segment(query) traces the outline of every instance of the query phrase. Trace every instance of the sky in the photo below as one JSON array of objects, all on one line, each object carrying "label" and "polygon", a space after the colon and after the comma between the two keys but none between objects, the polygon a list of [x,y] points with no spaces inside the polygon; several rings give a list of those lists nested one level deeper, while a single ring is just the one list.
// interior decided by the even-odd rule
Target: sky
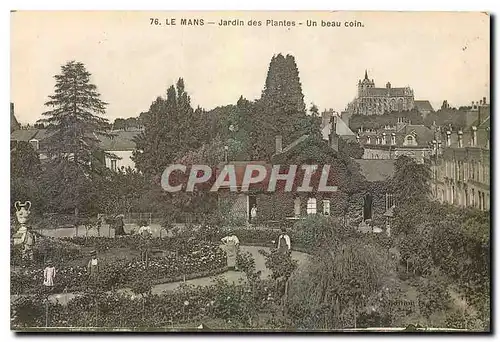
[{"label": "sky", "polygon": [[[486,14],[469,12],[195,12],[81,12],[19,11],[11,14],[11,100],[15,105],[16,118],[22,123],[34,123],[47,108],[43,106],[55,89],[54,75],[59,74],[61,66],[71,60],[81,61],[85,64],[104,101],[109,102],[106,115],[108,119],[134,117],[147,110],[156,97],[165,95],[167,88],[179,78],[183,77],[193,105],[207,109],[235,103],[241,95],[250,100],[260,97],[271,57],[278,53],[294,55],[297,64],[307,107],[314,103],[322,110],[330,108],[341,112],[356,95],[358,80],[364,77],[365,69],[378,87],[383,87],[390,80],[392,87],[411,86],[417,100],[429,100],[436,110],[445,99],[453,106],[467,105],[484,97],[489,100],[490,86],[489,18]],[[204,19],[205,26],[180,26],[181,18]],[[266,20],[282,20],[295,21],[295,26],[266,26]],[[245,26],[218,26],[220,20],[243,19]],[[344,27],[344,22],[360,21],[364,27]],[[339,22],[343,27],[322,27],[321,22]],[[253,27],[246,25],[249,20],[263,21],[261,27]],[[151,18],[158,18],[162,25],[151,25]],[[307,20],[314,20],[318,26],[307,27]],[[170,24],[174,18],[177,25],[166,25],[168,19]]]}]

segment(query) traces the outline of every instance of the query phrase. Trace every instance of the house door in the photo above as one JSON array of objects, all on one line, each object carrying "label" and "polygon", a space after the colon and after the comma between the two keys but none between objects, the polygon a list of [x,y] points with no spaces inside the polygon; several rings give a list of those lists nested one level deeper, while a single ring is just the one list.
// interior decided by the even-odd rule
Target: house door
[{"label": "house door", "polygon": [[301,216],[301,201],[300,197],[296,197],[294,201],[294,216],[297,218]]}]

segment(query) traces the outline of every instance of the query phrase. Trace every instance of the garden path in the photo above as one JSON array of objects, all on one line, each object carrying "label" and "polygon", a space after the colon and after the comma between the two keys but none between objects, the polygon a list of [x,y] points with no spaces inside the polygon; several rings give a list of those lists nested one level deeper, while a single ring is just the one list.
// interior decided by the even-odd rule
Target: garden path
[{"label": "garden path", "polygon": [[[196,286],[207,286],[213,284],[213,281],[218,277],[224,277],[229,283],[238,283],[240,280],[245,278],[244,272],[228,271],[220,275],[205,277],[196,279],[186,280],[185,284]],[[250,252],[255,261],[256,270],[262,272],[262,278],[266,278],[270,275],[270,271],[266,268],[264,256],[259,253],[259,250],[269,251],[268,247],[251,246],[241,246],[241,252]],[[181,281],[177,282],[154,285],[151,292],[154,294],[160,294],[164,292],[169,292],[174,290],[181,286],[184,282]],[[78,295],[78,293],[63,293],[59,294],[54,294],[48,297],[50,300],[65,305],[72,299]],[[309,255],[305,253],[293,251],[292,254],[292,258],[298,261],[300,268],[304,267],[307,263]],[[127,288],[123,289],[119,289],[118,292],[132,294],[131,290]]]}]

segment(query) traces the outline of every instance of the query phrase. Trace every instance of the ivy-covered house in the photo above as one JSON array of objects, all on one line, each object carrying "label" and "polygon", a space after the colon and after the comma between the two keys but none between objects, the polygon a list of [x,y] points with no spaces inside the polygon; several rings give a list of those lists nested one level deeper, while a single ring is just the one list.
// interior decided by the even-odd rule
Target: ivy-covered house
[{"label": "ivy-covered house", "polygon": [[[242,222],[249,222],[251,217],[251,209],[255,205],[257,209],[257,222],[269,224],[287,222],[292,223],[309,215],[318,214],[338,217],[348,223],[358,225],[363,219],[363,209],[364,197],[368,192],[373,198],[373,217],[378,224],[383,226],[385,221],[384,214],[387,210],[388,180],[394,172],[394,160],[378,160],[374,161],[353,159],[343,150],[339,136],[332,129],[332,133],[327,141],[320,135],[303,135],[285,147],[282,146],[282,137],[277,135],[275,143],[275,152],[269,161],[245,161],[224,163],[219,166],[219,171],[226,165],[233,165],[235,169],[237,182],[235,191],[231,191],[228,185],[218,191],[219,206]],[[280,170],[288,170],[291,165],[297,165],[299,171],[303,165],[317,165],[317,172],[311,178],[312,191],[300,191],[299,187],[303,180],[303,175],[297,170],[297,175],[292,191],[284,191],[285,181],[277,182],[276,191],[267,191],[268,177],[257,186],[251,187],[246,191],[242,191],[241,184],[246,167],[255,164],[263,165],[270,175],[273,166],[280,165]],[[327,186],[336,186],[336,191],[321,191],[317,185],[321,177],[320,172],[325,164],[330,166],[327,181]]]}]

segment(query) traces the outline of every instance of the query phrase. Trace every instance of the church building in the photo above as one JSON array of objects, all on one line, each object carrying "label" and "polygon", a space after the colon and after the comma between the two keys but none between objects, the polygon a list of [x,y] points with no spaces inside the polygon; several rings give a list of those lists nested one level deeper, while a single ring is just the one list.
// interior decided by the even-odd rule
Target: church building
[{"label": "church building", "polygon": [[357,96],[353,101],[349,103],[345,112],[348,117],[355,115],[381,115],[387,112],[411,110],[415,107],[413,90],[409,87],[392,87],[390,82],[387,83],[385,88],[381,88],[375,87],[374,79],[369,79],[367,71],[366,70],[364,79],[358,81],[358,91]]}]

